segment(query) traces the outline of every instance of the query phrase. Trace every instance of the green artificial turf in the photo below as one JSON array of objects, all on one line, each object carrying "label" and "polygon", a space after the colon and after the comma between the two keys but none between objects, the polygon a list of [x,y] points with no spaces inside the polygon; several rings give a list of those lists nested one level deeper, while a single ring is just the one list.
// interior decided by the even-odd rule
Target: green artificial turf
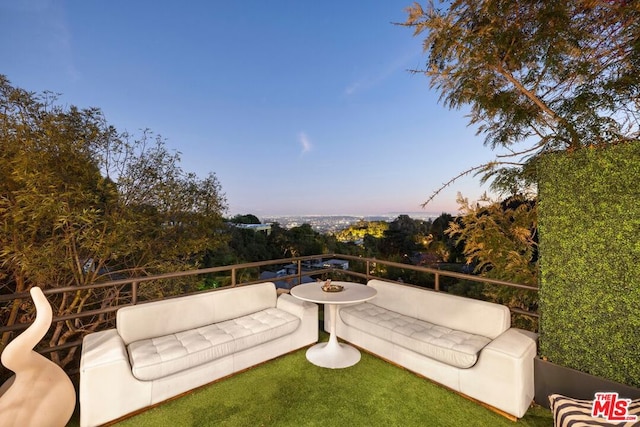
[{"label": "green artificial turf", "polygon": [[373,356],[363,352],[361,361],[353,367],[335,370],[316,367],[307,361],[303,349],[225,379],[121,422],[118,426],[146,427],[169,426],[348,426],[508,426],[552,426],[551,411],[538,407],[531,408],[524,417],[515,423],[442,387]]}]

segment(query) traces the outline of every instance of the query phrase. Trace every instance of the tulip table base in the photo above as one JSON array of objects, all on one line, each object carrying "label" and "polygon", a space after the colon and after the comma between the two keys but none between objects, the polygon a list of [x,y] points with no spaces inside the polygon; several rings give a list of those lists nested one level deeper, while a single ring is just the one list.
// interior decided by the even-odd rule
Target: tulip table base
[{"label": "tulip table base", "polygon": [[329,341],[317,344],[308,349],[306,353],[307,359],[315,365],[326,368],[344,368],[352,366],[358,363],[361,357],[359,350],[347,344],[339,343],[334,333],[335,327],[336,311],[337,313],[336,305],[331,304],[329,307],[331,311],[331,332]]}]

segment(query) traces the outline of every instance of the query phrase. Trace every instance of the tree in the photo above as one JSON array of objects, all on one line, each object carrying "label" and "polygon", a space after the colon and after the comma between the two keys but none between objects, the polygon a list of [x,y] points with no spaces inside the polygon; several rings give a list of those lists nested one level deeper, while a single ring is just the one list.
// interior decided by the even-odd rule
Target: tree
[{"label": "tree", "polygon": [[236,224],[261,224],[261,222],[256,216],[252,214],[248,214],[244,215],[237,214],[232,218],[229,221]]},{"label": "tree", "polygon": [[364,246],[363,256],[374,258],[378,256],[381,252],[380,248],[382,239],[374,236],[370,234],[365,234],[363,241],[363,248]]},{"label": "tree", "polygon": [[[225,201],[215,174],[202,180],[178,167],[179,156],[168,152],[162,140],[146,132],[137,141],[108,125],[99,109],[63,108],[54,104],[55,100],[49,93],[35,94],[12,86],[6,78],[0,75],[0,293],[23,293],[35,285],[43,289],[87,285],[101,281],[199,267],[204,251],[225,242],[220,230]],[[121,289],[87,290],[48,296],[56,317],[111,306],[125,296]],[[88,319],[56,323],[48,338],[50,345],[61,345],[101,326],[108,320],[103,314]],[[12,306],[0,308],[1,323],[7,325],[34,318],[33,305],[17,299]],[[51,357],[63,367],[73,359],[77,348],[64,353],[54,353]],[[160,295],[172,289],[143,287],[148,294]],[[0,340],[0,352],[11,336],[5,333]]]},{"label": "tree", "polygon": [[[425,33],[424,48],[428,54],[427,67],[421,71],[431,78],[431,86],[439,91],[446,106],[450,108],[471,107],[470,124],[478,125],[478,132],[485,135],[485,144],[493,148],[502,147],[512,151],[507,155],[487,164],[462,172],[459,176],[472,172],[483,174],[482,180],[493,178],[492,189],[515,194],[533,182],[535,159],[540,153],[551,150],[575,150],[584,147],[601,147],[622,142],[638,140],[640,136],[640,1],[603,1],[593,0],[518,2],[499,0],[455,0],[438,7],[431,1],[425,10],[417,3],[407,9],[408,17],[404,25],[414,28],[416,36]],[[441,191],[440,187],[425,204]]]},{"label": "tree", "polygon": [[416,250],[423,248],[423,242],[429,234],[430,222],[412,219],[407,215],[399,215],[396,219],[389,224],[388,229],[384,231],[382,241],[379,247],[384,255],[388,256],[395,255],[399,255],[405,259],[411,257]]},{"label": "tree", "polygon": [[185,173],[179,165],[180,158],[178,153],[170,153],[161,138],[145,131],[140,139],[132,140],[126,133],[117,138],[111,138],[102,160],[108,176],[115,174],[120,203],[136,228],[127,232],[135,241],[134,257],[120,267],[151,272],[165,272],[200,267],[203,255],[207,250],[226,242],[227,235],[219,232],[224,229],[222,213],[226,210],[225,199],[215,174],[211,173],[204,179],[198,178],[194,173]]},{"label": "tree", "polygon": [[430,226],[428,238],[425,239],[425,246],[428,252],[436,256],[442,261],[456,263],[462,256],[463,248],[463,244],[456,241],[447,235],[446,231],[449,227],[449,223],[455,220],[451,214],[443,213],[440,216],[434,219]]},{"label": "tree", "polygon": [[264,232],[241,228],[233,227],[231,241],[229,242],[229,246],[233,251],[237,258],[236,263],[240,263],[260,261],[272,259],[272,255],[269,249],[267,241],[267,236]]},{"label": "tree", "polygon": [[378,238],[383,237],[384,231],[388,229],[388,223],[385,221],[366,221],[361,219],[357,223],[353,224],[346,228],[335,233],[336,238],[340,241],[347,242],[351,242],[363,239],[368,235]]},{"label": "tree", "polygon": [[289,239],[289,252],[293,256],[305,256],[323,253],[324,249],[324,244],[319,233],[313,230],[310,224],[305,223],[299,226],[293,227],[288,231]]},{"label": "tree", "polygon": [[[535,200],[520,196],[513,196],[500,203],[487,199],[483,205],[472,204],[466,199],[459,197],[458,202],[463,215],[456,221],[450,222],[446,233],[460,242],[464,241],[464,253],[468,263],[475,266],[475,272],[486,277],[537,287],[538,283],[538,269],[537,206]],[[527,290],[512,289],[502,286],[484,285],[483,294],[487,299],[516,308],[535,311],[537,307],[537,294]],[[538,326],[530,323],[533,319],[518,319],[519,325],[531,329]]]}]

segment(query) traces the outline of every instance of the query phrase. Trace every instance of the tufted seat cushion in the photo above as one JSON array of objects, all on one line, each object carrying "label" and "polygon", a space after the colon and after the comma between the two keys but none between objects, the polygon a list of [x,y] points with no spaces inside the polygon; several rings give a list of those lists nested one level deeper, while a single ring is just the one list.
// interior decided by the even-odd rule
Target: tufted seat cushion
[{"label": "tufted seat cushion", "polygon": [[255,313],[233,319],[159,337],[135,341],[127,346],[133,375],[140,380],[152,380],[170,375],[230,354],[246,349],[291,333],[300,325],[300,319],[292,314],[277,308],[268,308]]},{"label": "tufted seat cushion", "polygon": [[394,312],[370,303],[362,303],[357,305],[342,307],[339,314],[344,323],[351,326],[446,364],[461,368],[470,368],[475,364],[478,358],[478,353],[492,340],[486,337],[448,328]]}]

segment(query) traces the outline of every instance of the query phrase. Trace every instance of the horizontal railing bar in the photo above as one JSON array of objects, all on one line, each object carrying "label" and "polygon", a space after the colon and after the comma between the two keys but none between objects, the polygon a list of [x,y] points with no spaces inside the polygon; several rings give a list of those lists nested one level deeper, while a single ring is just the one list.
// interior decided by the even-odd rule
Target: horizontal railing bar
[{"label": "horizontal railing bar", "polygon": [[76,340],[78,341],[69,342],[64,344],[51,347],[49,347],[38,350],[39,353],[43,354],[50,353],[58,351],[67,349],[81,346],[83,341],[81,340]]},{"label": "horizontal railing bar", "polygon": [[[479,276],[475,276],[462,273],[458,273],[445,270],[436,269],[428,267],[415,266],[396,262],[373,259],[369,259],[371,262],[378,263],[388,266],[404,269],[442,275],[441,276],[457,278],[476,282],[493,284],[535,291],[540,291],[537,286],[524,285],[506,281]],[[366,259],[355,256],[349,255],[332,254],[332,256],[350,260],[365,261]]]},{"label": "horizontal railing bar", "polygon": [[342,271],[340,271],[340,272],[349,276],[352,276],[361,278],[366,280],[369,276],[366,274],[352,271],[346,270]]},{"label": "horizontal railing bar", "polygon": [[[350,255],[332,253],[247,263],[168,273],[107,281],[83,286],[70,286],[43,290],[44,295],[53,295],[68,292],[77,292],[103,288],[111,288],[128,285],[135,287],[150,281],[174,279],[184,277],[226,272],[234,276],[239,270],[286,264],[296,264],[297,273],[288,275],[265,279],[260,279],[239,283],[233,283],[229,286],[243,286],[268,281],[280,281],[292,279],[301,279],[308,276],[340,273],[350,277],[355,277],[365,280],[379,277],[371,274],[368,268],[373,264],[433,274],[436,278],[449,277],[485,284],[491,284],[539,292],[538,287],[519,284],[500,280],[426,267],[417,266],[372,258],[366,258]],[[335,258],[350,261],[364,263],[367,269],[366,273],[330,267],[311,270],[303,270],[302,262],[316,260],[325,258]],[[134,297],[131,302],[94,310],[89,310],[53,318],[54,323],[111,313],[122,307],[133,305],[137,303]],[[29,291],[20,293],[0,295],[0,302],[30,299]],[[58,346],[41,349],[39,353],[49,353],[82,345],[80,340]],[[32,323],[21,323],[8,326],[0,327],[0,333],[19,331],[27,328]],[[538,318],[540,314],[516,308],[510,308],[512,313]],[[193,292],[191,294],[214,291],[230,287],[223,287]],[[176,295],[165,299],[182,296]]]},{"label": "horizontal railing bar", "polygon": [[[52,323],[57,323],[62,321],[73,320],[107,313],[114,312],[123,307],[135,305],[131,303],[126,303],[111,307],[93,310],[89,310],[78,313],[55,317],[52,319]],[[21,331],[28,328],[33,322],[29,322],[0,327],[0,333],[7,332]],[[309,272],[304,272],[301,276],[305,276],[330,273],[335,270],[329,268],[327,269],[320,269]],[[242,286],[253,284],[262,283],[271,279],[264,280],[260,279],[252,281],[243,282]],[[277,277],[278,281],[297,278],[297,274]],[[229,286],[200,291],[191,293],[195,294],[213,291],[219,289],[228,288]],[[168,299],[180,297],[182,295],[176,295],[163,298],[161,299]],[[104,287],[111,286],[106,281],[103,285]],[[57,293],[63,293],[58,287]],[[78,288],[71,288],[75,291],[78,291]],[[48,294],[53,294],[57,292],[48,292]],[[137,278],[131,281],[139,281]],[[193,270],[190,272],[199,271],[201,270]],[[28,296],[28,293],[23,293]]]},{"label": "horizontal railing bar", "polygon": [[[52,324],[70,320],[74,320],[79,318],[90,317],[95,315],[106,314],[112,312],[116,312],[120,308],[131,305],[133,304],[121,304],[116,306],[108,307],[100,309],[83,311],[79,313],[71,314],[55,317],[53,317]],[[0,333],[5,332],[11,332],[16,331],[23,330],[29,327],[33,322],[29,322],[21,323],[7,326],[0,327]]]},{"label": "horizontal railing bar", "polygon": [[509,307],[510,311],[516,314],[518,314],[536,318],[538,318],[540,317],[539,313],[532,312],[517,308],[513,308]]},{"label": "horizontal railing bar", "polygon": [[[319,255],[307,256],[296,258],[286,258],[282,259],[238,264],[194,270],[166,273],[148,276],[139,276],[96,283],[90,285],[62,287],[56,288],[44,289],[43,293],[47,295],[108,287],[112,287],[130,284],[134,282],[142,283],[157,280],[163,280],[198,275],[242,269],[282,264],[286,262],[293,263],[299,259],[303,261],[316,259],[331,256],[338,256],[333,254],[331,255]],[[30,298],[29,292],[22,292],[13,294],[0,295],[0,302],[10,301],[17,299]],[[311,274],[317,274],[315,271]]]}]

